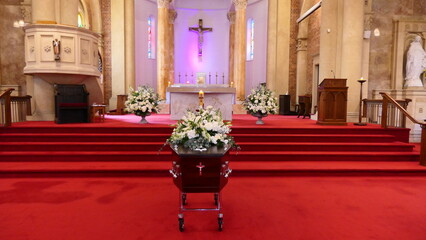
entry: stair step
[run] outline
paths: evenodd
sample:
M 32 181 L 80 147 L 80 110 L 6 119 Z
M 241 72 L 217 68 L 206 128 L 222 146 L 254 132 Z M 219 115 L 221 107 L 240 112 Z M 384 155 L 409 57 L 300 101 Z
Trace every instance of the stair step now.
M 301 151 L 240 151 L 229 153 L 234 157 L 235 161 L 262 161 L 266 159 L 269 161 L 418 161 L 419 157 L 419 152 L 345 152 Z M 171 157 L 171 151 L 129 151 L 125 152 L 119 151 L 32 151 L 7 151 L 5 152 L 0 152 L 0 161 L 7 162 L 21 161 L 25 162 L 50 161 L 50 162 L 61 161 L 68 162 L 72 161 L 76 162 L 101 161 L 169 161 Z
M 4 133 L 0 139 L 1 142 L 64 142 L 111 142 L 111 140 L 118 142 L 165 142 L 170 136 L 170 134 L 138 134 L 134 133 L 128 134 L 112 134 L 90 133 L 85 134 L 73 133 Z
M 421 166 L 417 163 L 409 162 L 364 162 L 360 161 L 332 162 L 326 161 L 319 163 L 315 161 L 307 161 L 303 162 L 295 161 L 282 162 L 266 161 L 260 163 L 256 162 L 230 161 L 230 167 L 233 171 L 230 177 L 247 176 L 271 176 L 276 175 L 281 176 L 328 175 L 357 175 L 380 176 L 388 174 L 394 176 L 426 176 L 426 167 Z M 170 176 L 168 170 L 172 167 L 170 162 L 149 161 L 139 162 L 130 162 L 124 161 L 122 162 L 33 162 L 28 163 L 18 162 L 0 162 L 0 174 L 4 177 L 8 177 L 25 176 L 29 175 L 34 176 L 53 175 L 64 176 L 64 174 L 71 174 L 80 176 L 98 174 L 104 176 L 121 176 L 125 177 L 134 176 L 142 176 L 146 175 L 163 177 Z
M 367 135 L 351 134 L 335 134 L 331 135 L 327 134 L 265 134 L 261 135 L 251 134 L 231 134 L 234 138 L 237 143 L 244 142 L 354 142 L 358 143 L 371 142 L 392 142 L 396 141 L 395 136 L 386 134 L 371 134 Z
M 349 143 L 327 142 L 323 143 L 319 142 L 302 142 L 298 143 L 288 142 L 243 142 L 238 144 L 243 151 L 372 151 L 381 152 L 385 151 L 402 152 L 408 152 L 413 150 L 414 145 L 400 142 L 382 143 Z M 115 151 L 159 151 L 165 142 L 5 142 L 0 145 L 0 151 L 37 151 L 41 149 L 45 151 L 108 151 L 112 149 Z M 170 149 L 168 145 L 164 145 L 163 151 Z

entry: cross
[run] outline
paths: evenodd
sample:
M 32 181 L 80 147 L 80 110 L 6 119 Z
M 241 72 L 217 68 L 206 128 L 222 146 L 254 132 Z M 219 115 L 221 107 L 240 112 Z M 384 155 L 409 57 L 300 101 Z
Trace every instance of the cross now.
M 198 56 L 202 56 L 202 52 L 203 34 L 205 32 L 212 32 L 213 29 L 211 28 L 203 28 L 203 20 L 201 19 L 199 19 L 199 26 L 197 27 L 190 27 L 189 30 L 190 31 L 194 32 L 198 34 Z
M 201 177 L 202 173 L 202 169 L 206 166 L 201 163 L 203 162 L 199 162 L 199 163 L 200 164 L 195 167 L 199 168 L 199 174 Z

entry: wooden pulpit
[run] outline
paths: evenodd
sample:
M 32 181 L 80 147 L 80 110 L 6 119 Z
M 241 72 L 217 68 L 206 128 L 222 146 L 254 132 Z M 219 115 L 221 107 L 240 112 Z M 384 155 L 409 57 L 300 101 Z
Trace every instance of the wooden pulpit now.
M 317 124 L 324 125 L 347 125 L 347 94 L 348 88 L 346 85 L 346 79 L 337 79 L 333 78 L 331 79 L 325 79 L 319 84 L 318 89 L 318 117 Z

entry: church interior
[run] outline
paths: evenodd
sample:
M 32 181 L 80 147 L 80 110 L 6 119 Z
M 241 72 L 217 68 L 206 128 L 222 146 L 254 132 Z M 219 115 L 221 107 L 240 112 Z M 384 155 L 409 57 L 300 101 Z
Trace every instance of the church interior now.
M 424 239 L 426 228 L 422 223 L 426 214 L 424 185 L 426 181 L 426 73 L 426 0 L 56 0 L 0 0 L 0 239 L 325 239 Z M 210 166 L 204 158 L 218 158 L 217 152 L 185 156 L 168 140 L 177 124 L 187 121 L 187 110 L 211 105 L 219 112 L 221 125 L 223 119 L 238 147 L 229 149 L 221 156 L 220 189 L 215 191 L 189 190 L 175 183 L 184 184 L 182 159 L 196 157 L 195 175 L 201 178 Z M 267 112 L 252 113 L 247 107 L 249 96 L 261 88 L 271 92 L 277 107 Z M 132 110 L 129 101 L 142 88 L 159 97 L 151 111 Z M 196 204 L 211 202 L 213 191 L 215 206 L 206 210 Z M 212 209 L 220 215 L 207 213 Z

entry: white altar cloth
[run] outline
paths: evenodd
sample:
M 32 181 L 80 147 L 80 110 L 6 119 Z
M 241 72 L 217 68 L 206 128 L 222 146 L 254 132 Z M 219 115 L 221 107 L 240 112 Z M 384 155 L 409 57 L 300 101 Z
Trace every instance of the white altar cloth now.
M 232 113 L 233 105 L 235 102 L 235 96 L 236 90 L 235 88 L 225 87 L 221 85 L 203 85 L 205 86 L 189 85 L 188 84 L 184 86 L 182 85 L 172 86 L 167 88 L 167 99 L 170 104 L 170 114 L 172 120 L 179 120 L 184 116 L 188 109 L 194 110 L 198 107 L 199 103 L 199 92 L 201 89 L 204 93 L 204 105 L 205 107 L 210 105 L 217 109 L 220 109 L 222 116 L 224 120 L 232 120 Z

